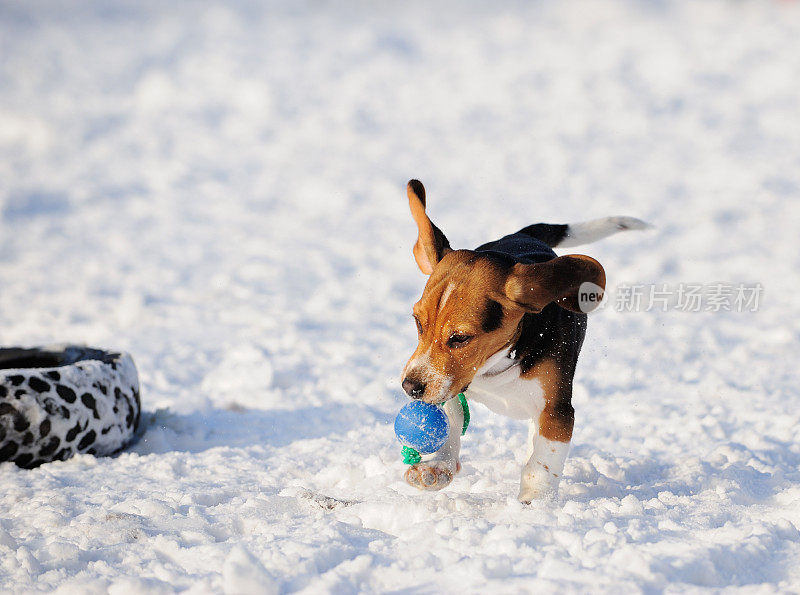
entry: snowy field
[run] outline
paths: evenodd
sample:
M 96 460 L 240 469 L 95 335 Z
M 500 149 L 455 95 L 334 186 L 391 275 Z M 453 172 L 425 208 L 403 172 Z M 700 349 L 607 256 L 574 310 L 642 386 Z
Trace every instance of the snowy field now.
M 799 592 L 800 586 L 800 330 L 797 287 L 800 258 L 800 5 L 788 2 L 500 2 L 490 8 L 467 4 L 315 2 L 201 4 L 8 2 L 0 3 L 0 345 L 74 341 L 131 351 L 139 367 L 145 412 L 139 443 L 116 458 L 81 456 L 28 471 L 0 464 L 0 591 L 69 593 L 328 593 Z M 471 247 L 536 221 L 565 222 L 621 213 L 654 222 L 656 231 L 619 236 L 579 249 L 604 263 L 612 292 L 619 284 L 761 283 L 764 291 L 758 312 L 602 311 L 593 316 L 575 382 L 576 432 L 558 500 L 523 506 L 516 499 L 526 426 L 474 405 L 459 476 L 442 493 L 419 493 L 408 486 L 390 422 L 404 401 L 397 378 L 417 339 L 410 309 L 425 283 L 410 254 L 416 233 L 405 199 L 405 182 L 415 176 L 426 182 L 431 216 L 457 247 Z

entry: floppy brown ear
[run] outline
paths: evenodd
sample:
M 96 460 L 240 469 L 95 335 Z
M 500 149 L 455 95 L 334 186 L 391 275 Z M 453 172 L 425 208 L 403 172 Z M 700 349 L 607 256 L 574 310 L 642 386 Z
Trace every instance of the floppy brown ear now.
M 436 264 L 448 253 L 452 251 L 449 242 L 445 236 L 430 220 L 426 214 L 426 197 L 424 187 L 420 181 L 413 179 L 407 183 L 407 194 L 412 215 L 418 227 L 418 237 L 412 252 L 421 271 L 427 275 L 431 274 Z
M 605 275 L 603 267 L 593 258 L 583 255 L 565 255 L 540 264 L 516 264 L 507 278 L 504 289 L 505 297 L 529 312 L 540 312 L 547 305 L 554 302 L 562 307 L 575 312 L 590 312 L 599 306 L 605 287 Z

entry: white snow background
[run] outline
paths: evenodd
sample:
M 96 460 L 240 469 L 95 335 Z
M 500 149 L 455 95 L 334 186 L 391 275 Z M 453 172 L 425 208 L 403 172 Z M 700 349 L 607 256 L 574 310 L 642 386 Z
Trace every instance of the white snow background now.
M 10 592 L 112 593 L 383 592 L 796 592 L 800 590 L 800 406 L 798 292 L 800 201 L 800 5 L 789 2 L 616 2 L 342 3 L 3 2 L 0 6 L 0 345 L 74 341 L 131 351 L 140 371 L 145 412 L 140 441 L 115 459 L 81 456 L 28 471 L 0 464 L 0 590 Z M 566 222 L 619 214 L 642 217 L 658 227 L 575 249 L 604 263 L 611 288 L 621 283 L 761 282 L 765 293 L 758 313 L 601 312 L 591 317 L 575 386 L 576 430 L 558 500 L 525 506 L 516 501 L 526 424 L 497 416 L 476 404 L 463 447 L 463 471 L 442 493 L 420 493 L 407 486 L 391 420 L 406 400 L 398 386 L 399 372 L 416 341 L 410 310 L 425 283 L 410 254 L 417 233 L 408 212 L 404 183 L 413 176 L 427 184 L 430 216 L 456 247 L 471 247 L 534 222 Z

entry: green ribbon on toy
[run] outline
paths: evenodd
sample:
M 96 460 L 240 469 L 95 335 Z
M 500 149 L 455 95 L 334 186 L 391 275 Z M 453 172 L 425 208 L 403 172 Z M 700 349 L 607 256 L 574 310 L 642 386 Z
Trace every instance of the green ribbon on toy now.
M 403 446 L 402 449 L 403 463 L 409 465 L 413 465 L 421 461 L 421 457 L 420 453 L 416 450 L 412 448 L 407 446 Z
M 416 450 L 407 446 L 402 447 L 403 464 L 412 465 L 419 463 L 421 460 L 421 454 Z M 463 417 L 464 419 L 461 433 L 462 437 L 465 434 L 470 422 L 470 413 L 467 399 L 463 393 L 459 393 L 458 398 L 463 410 Z
M 461 433 L 462 437 L 465 434 L 470 422 L 470 413 L 468 404 L 465 395 L 462 393 L 458 393 L 458 398 L 463 410 L 463 416 L 464 420 L 462 429 Z

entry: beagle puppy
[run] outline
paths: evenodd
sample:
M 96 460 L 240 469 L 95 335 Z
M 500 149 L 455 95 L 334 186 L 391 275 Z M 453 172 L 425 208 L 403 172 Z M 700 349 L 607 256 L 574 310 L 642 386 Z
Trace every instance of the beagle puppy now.
M 575 224 L 536 224 L 472 250 L 453 250 L 443 232 L 427 217 L 425 189 L 419 180 L 411 180 L 406 186 L 411 212 L 419 230 L 413 253 L 420 270 L 429 277 L 421 297 L 412 309 L 419 336 L 417 347 L 402 372 L 402 388 L 411 398 L 443 405 L 452 428 L 444 447 L 406 470 L 405 479 L 411 485 L 423 490 L 440 490 L 449 484 L 460 469 L 459 456 L 463 411 L 456 396 L 463 391 L 468 400 L 482 403 L 494 412 L 514 418 L 530 420 L 526 462 L 522 470 L 518 499 L 524 503 L 556 493 L 573 432 L 574 412 L 571 402 L 573 377 L 586 330 L 587 313 L 599 305 L 605 286 L 605 272 L 599 262 L 586 255 L 557 256 L 551 248 L 572 246 L 594 241 L 623 230 L 648 228 L 646 223 L 631 217 L 611 217 Z

